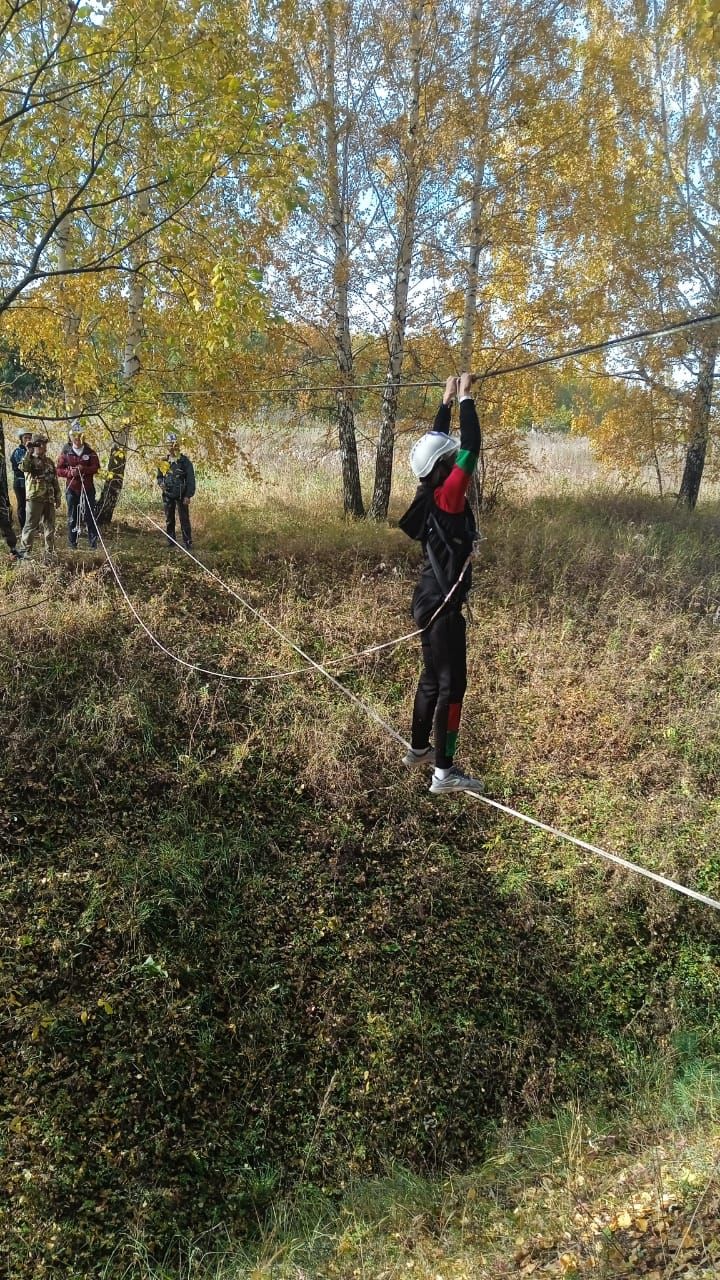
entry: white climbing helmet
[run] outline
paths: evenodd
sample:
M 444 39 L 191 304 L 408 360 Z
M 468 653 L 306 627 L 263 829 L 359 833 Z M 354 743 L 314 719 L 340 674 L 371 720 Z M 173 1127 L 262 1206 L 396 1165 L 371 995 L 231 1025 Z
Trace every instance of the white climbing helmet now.
M 448 455 L 457 453 L 459 446 L 457 440 L 443 432 L 431 431 L 422 436 L 414 445 L 410 453 L 409 462 L 412 470 L 417 479 L 422 479 L 429 475 L 440 458 Z

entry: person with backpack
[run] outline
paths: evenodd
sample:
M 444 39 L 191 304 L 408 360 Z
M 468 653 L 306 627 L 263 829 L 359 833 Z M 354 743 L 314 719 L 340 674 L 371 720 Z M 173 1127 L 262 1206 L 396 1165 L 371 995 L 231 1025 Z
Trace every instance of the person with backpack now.
M 33 433 L 24 428 L 20 428 L 17 433 L 19 443 L 10 455 L 10 459 L 13 475 L 13 490 L 16 498 L 18 522 L 21 533 L 26 517 L 26 485 L 25 476 L 21 468 L 21 464 Z
M 189 458 L 179 450 L 177 434 L 169 432 L 166 437 L 168 451 L 157 472 L 157 482 L 161 490 L 165 514 L 167 539 L 170 545 L 174 544 L 176 532 L 176 511 L 179 517 L 184 547 L 189 550 L 192 546 L 192 536 L 189 507 L 190 502 L 195 494 L 195 477 L 193 465 Z
M 68 528 L 68 542 L 71 549 L 77 550 L 81 524 L 84 518 L 90 549 L 96 549 L 98 544 L 98 534 L 95 516 L 95 498 L 94 477 L 100 469 L 98 454 L 87 443 L 83 432 L 77 424 L 70 431 L 68 441 L 62 449 L 57 465 L 57 475 L 65 480 Z
M 482 794 L 483 782 L 464 773 L 454 762 L 463 699 L 466 689 L 466 624 L 462 609 L 471 585 L 470 559 L 476 535 L 476 523 L 466 495 L 479 458 L 481 443 L 480 425 L 471 391 L 476 376 L 466 372 L 447 379 L 444 395 L 432 428 L 415 443 L 410 455 L 410 466 L 419 483 L 415 499 L 399 523 L 405 534 L 422 544 L 424 558 L 410 608 L 417 626 L 424 629 L 421 638 L 423 666 L 414 701 L 411 746 L 403 761 L 407 767 L 434 766 L 430 787 L 432 795 L 468 790 Z M 457 395 L 460 409 L 460 440 L 450 436 L 452 404 Z M 434 729 L 434 746 L 429 742 Z

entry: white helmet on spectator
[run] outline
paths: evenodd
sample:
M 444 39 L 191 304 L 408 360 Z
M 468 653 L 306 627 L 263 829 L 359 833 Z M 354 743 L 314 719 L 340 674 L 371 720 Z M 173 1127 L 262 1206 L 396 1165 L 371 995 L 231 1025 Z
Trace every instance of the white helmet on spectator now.
M 178 438 L 176 433 L 172 432 L 168 432 L 166 435 L 166 442 L 169 444 L 173 444 L 177 443 Z
M 412 448 L 409 459 L 411 468 L 417 479 L 422 479 L 430 475 L 436 464 L 442 457 L 457 453 L 459 447 L 458 440 L 442 432 L 431 431 L 422 436 Z

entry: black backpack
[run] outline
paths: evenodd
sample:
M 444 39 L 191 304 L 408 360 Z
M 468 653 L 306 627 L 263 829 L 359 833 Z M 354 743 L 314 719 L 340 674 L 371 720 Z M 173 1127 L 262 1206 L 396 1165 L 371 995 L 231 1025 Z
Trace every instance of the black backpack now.
M 182 499 L 186 486 L 185 470 L 179 458 L 169 464 L 169 468 L 163 478 L 163 494 L 170 500 L 176 501 Z

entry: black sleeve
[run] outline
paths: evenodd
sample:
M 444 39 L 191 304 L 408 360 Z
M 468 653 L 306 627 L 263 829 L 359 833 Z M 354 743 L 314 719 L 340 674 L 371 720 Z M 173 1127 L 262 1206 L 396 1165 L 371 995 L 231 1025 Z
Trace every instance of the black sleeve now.
M 478 456 L 481 448 L 481 430 L 474 399 L 464 399 L 460 404 L 460 448 Z
M 194 468 L 192 463 L 186 455 L 183 460 L 183 468 L 185 480 L 185 491 L 184 496 L 190 498 L 194 497 L 196 489 Z
M 451 407 L 441 402 L 435 417 L 432 429 L 435 432 L 440 432 L 445 434 L 449 434 L 451 425 Z

